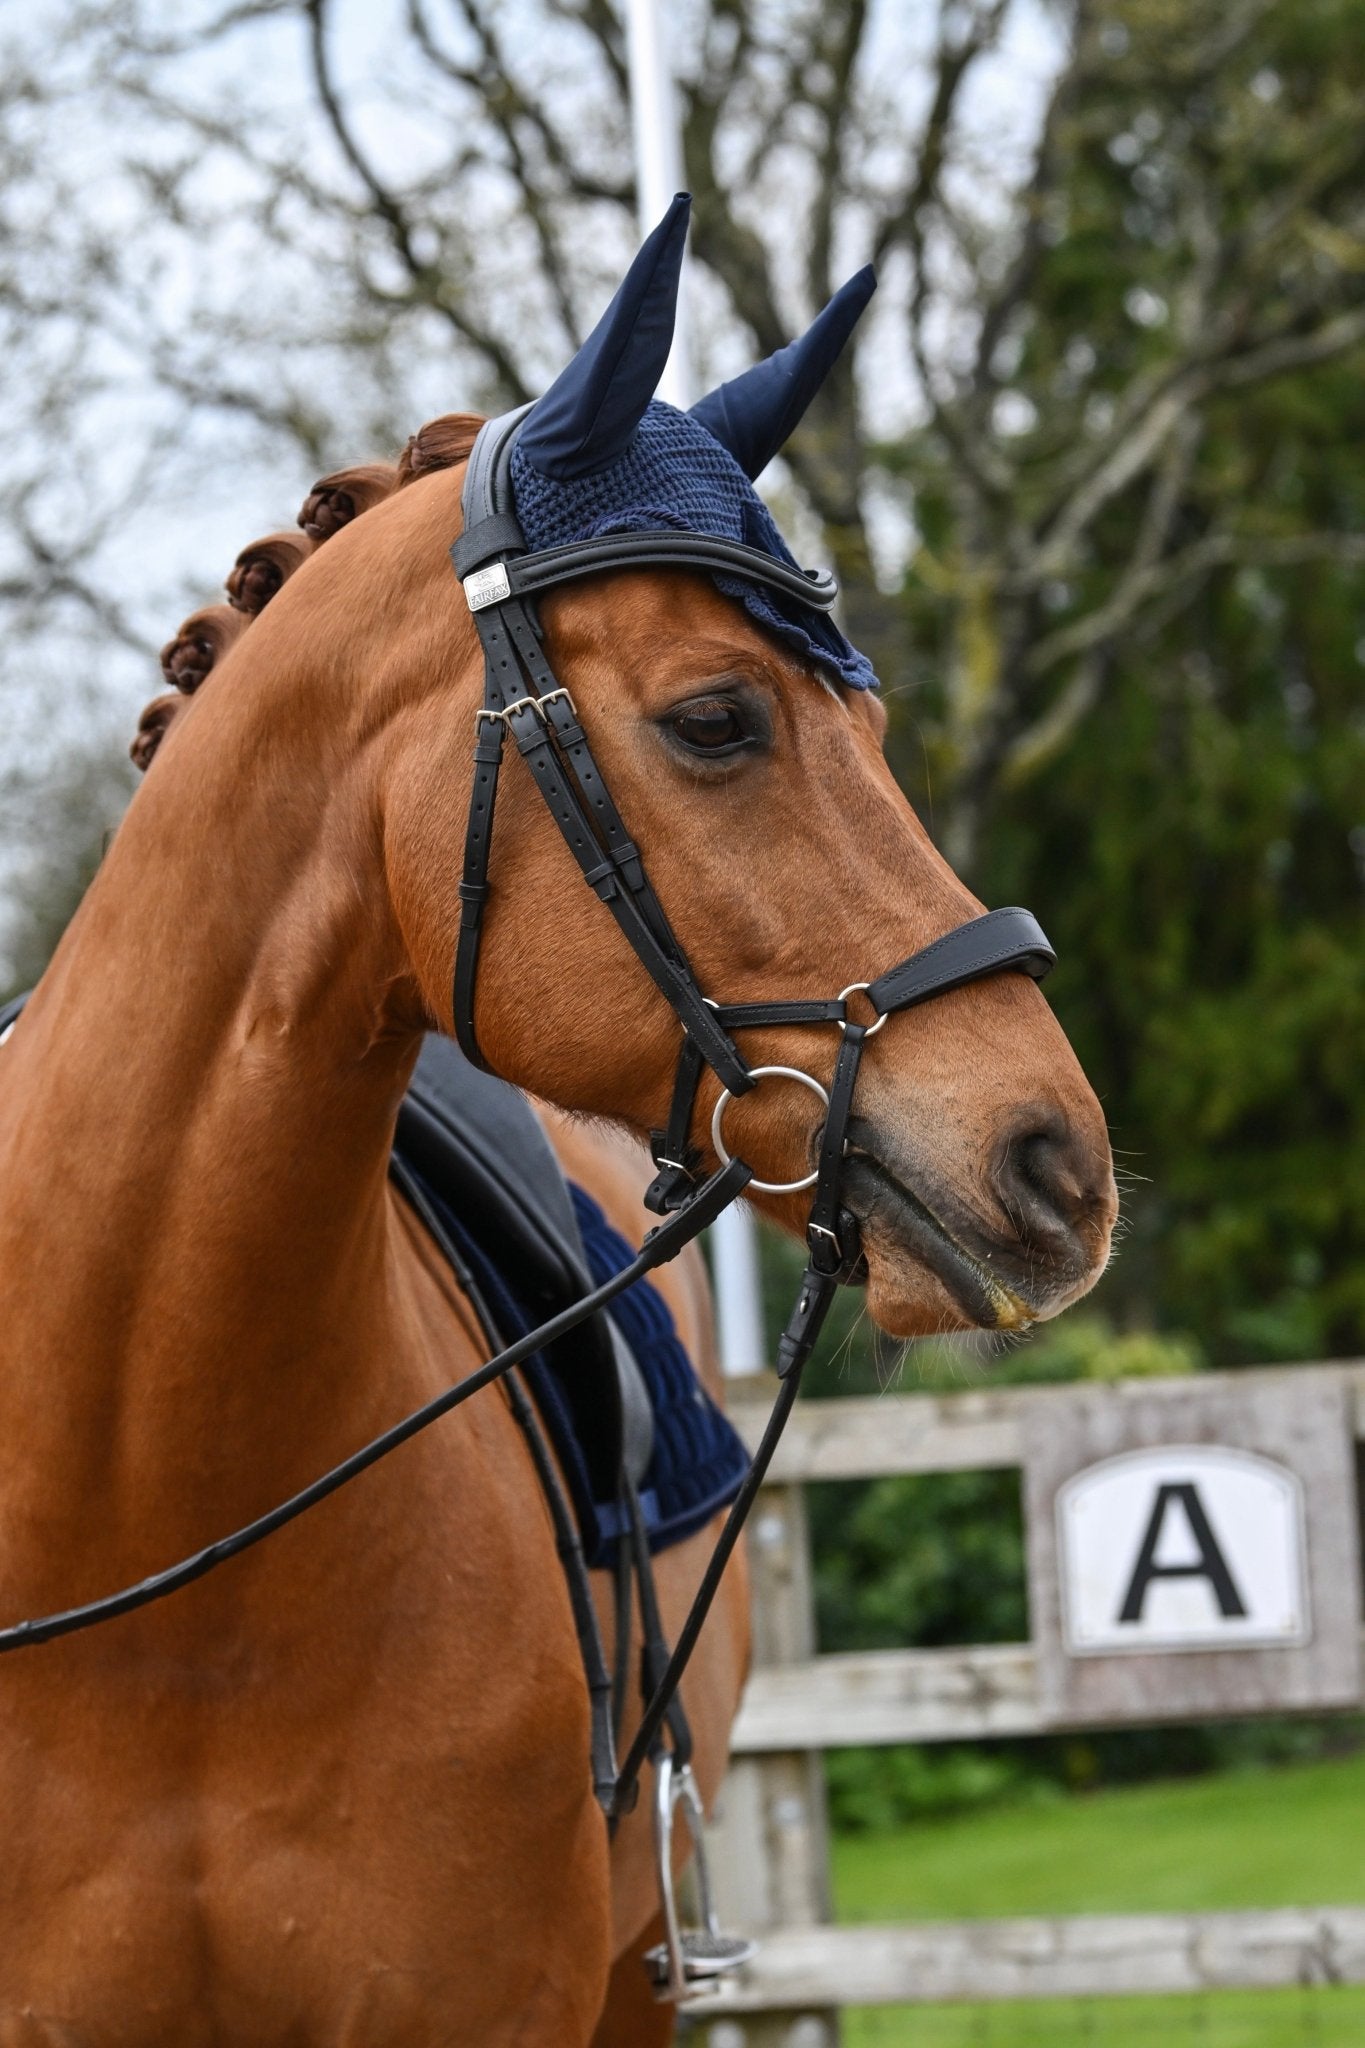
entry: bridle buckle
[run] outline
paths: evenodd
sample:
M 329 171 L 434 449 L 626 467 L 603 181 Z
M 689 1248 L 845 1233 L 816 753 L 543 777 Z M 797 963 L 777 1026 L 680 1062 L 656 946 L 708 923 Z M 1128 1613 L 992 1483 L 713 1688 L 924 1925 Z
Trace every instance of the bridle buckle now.
M 567 687 L 560 685 L 541 696 L 530 694 L 523 695 L 501 709 L 481 707 L 475 712 L 476 728 L 480 720 L 504 724 L 510 731 L 510 722 L 514 714 L 524 709 L 530 708 L 543 718 L 544 708 L 558 699 L 563 699 L 576 722 L 578 715 L 575 703 Z

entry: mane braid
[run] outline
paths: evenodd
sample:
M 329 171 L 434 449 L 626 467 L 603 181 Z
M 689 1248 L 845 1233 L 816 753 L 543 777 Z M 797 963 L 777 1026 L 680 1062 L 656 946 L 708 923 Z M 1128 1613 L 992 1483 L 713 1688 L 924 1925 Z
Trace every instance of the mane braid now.
M 425 425 L 409 439 L 397 466 L 397 483 L 401 487 L 424 475 L 454 466 L 468 459 L 484 419 L 481 415 L 459 413 L 441 416 Z
M 144 708 L 139 717 L 134 738 L 129 747 L 129 756 L 140 773 L 145 773 L 172 723 L 184 706 L 186 699 L 175 691 L 153 698 Z
M 297 522 L 314 546 L 319 546 L 344 526 L 389 496 L 399 483 L 397 466 L 389 464 L 370 464 L 335 473 L 318 481 L 304 500 Z
M 360 465 L 325 476 L 312 486 L 298 514 L 299 533 L 284 531 L 265 536 L 243 548 L 225 582 L 230 603 L 207 606 L 189 615 L 159 654 L 163 676 L 173 691 L 155 697 L 143 710 L 129 751 L 136 768 L 145 773 L 184 704 L 294 572 L 333 535 L 410 482 L 467 460 L 484 419 L 478 414 L 451 414 L 434 419 L 411 436 L 397 464 L 375 463 Z
M 249 622 L 248 615 L 227 605 L 213 605 L 192 613 L 181 625 L 173 638 L 161 651 L 160 660 L 163 677 L 168 684 L 185 695 L 193 694 L 217 662 L 242 634 Z
M 283 532 L 270 535 L 252 543 L 242 550 L 226 580 L 226 587 L 231 605 L 247 614 L 258 614 L 277 593 L 283 583 L 313 553 L 313 542 L 295 533 Z

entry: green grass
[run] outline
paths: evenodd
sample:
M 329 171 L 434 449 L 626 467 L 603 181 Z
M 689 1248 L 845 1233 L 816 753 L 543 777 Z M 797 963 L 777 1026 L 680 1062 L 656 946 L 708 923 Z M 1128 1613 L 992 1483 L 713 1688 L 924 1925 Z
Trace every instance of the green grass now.
M 1109 1791 L 1082 1798 L 1010 1805 L 885 1833 L 842 1837 L 833 1846 L 837 1916 L 848 1922 L 1095 1912 L 1192 1911 L 1365 1902 L 1365 1756 L 1350 1759 Z M 867 2010 L 847 2017 L 846 2048 L 1065 2048 L 1095 2043 L 1132 2048 L 1360 2048 L 1365 2041 L 1365 1989 L 1211 1994 L 1197 1998 L 1134 1998 Z
M 834 1843 L 834 1879 L 838 1916 L 853 1921 L 975 1917 L 1038 1913 L 1189 1911 L 1365 1901 L 1365 1758 L 1364 1754 L 1343 1760 L 1224 1774 L 1034 1803 L 1010 1804 L 883 1833 L 845 1836 Z

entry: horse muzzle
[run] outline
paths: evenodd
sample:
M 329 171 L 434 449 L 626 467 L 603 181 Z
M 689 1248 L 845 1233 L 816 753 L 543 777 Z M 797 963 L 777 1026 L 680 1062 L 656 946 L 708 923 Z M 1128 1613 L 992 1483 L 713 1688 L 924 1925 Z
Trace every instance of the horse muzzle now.
M 1016 1331 L 1055 1315 L 1088 1291 L 1105 1269 L 1117 1203 L 1110 1171 L 1097 1162 L 1080 1171 L 1081 1147 L 1026 1119 L 994 1149 L 988 1181 L 989 1212 L 962 1197 L 925 1161 L 911 1158 L 891 1133 L 853 1126 L 845 1169 L 846 1199 L 859 1218 L 880 1320 L 894 1304 L 905 1303 L 912 1318 L 942 1328 L 946 1307 L 967 1327 Z M 907 1334 L 905 1314 L 895 1313 L 898 1334 Z M 923 1273 L 936 1283 L 924 1300 Z

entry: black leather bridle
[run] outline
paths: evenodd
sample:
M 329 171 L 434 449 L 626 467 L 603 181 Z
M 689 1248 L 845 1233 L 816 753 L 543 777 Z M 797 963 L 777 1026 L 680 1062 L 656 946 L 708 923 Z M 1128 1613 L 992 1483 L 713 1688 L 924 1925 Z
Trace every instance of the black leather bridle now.
M 834 997 L 724 1005 L 705 997 L 598 768 L 569 691 L 558 679 L 546 652 L 535 605 L 538 594 L 587 575 L 640 566 L 710 570 L 745 577 L 824 612 L 838 596 L 832 576 L 798 569 L 737 542 L 670 529 L 610 535 L 530 552 L 515 514 L 511 462 L 525 407 L 484 424 L 470 456 L 462 497 L 463 530 L 451 553 L 485 652 L 485 694 L 476 722 L 473 787 L 465 847 L 453 996 L 455 1033 L 468 1058 L 483 1065 L 474 1023 L 474 1002 L 499 773 L 510 735 L 587 881 L 605 904 L 684 1029 L 666 1127 L 650 1134 L 657 1175 L 645 1197 L 647 1206 L 681 1224 L 700 1203 L 723 1208 L 749 1185 L 770 1193 L 815 1188 L 807 1224 L 808 1265 L 776 1357 L 779 1397 L 674 1648 L 618 1772 L 610 1813 L 619 1814 L 631 1802 L 639 1770 L 656 1741 L 733 1548 L 792 1406 L 801 1375 L 839 1285 L 853 1280 L 862 1258 L 857 1220 L 840 1200 L 847 1130 L 863 1048 L 891 1015 L 983 977 L 1012 969 L 1041 979 L 1056 957 L 1033 914 L 1015 906 L 986 914 L 947 933 L 871 981 L 851 984 Z M 815 1170 L 792 1184 L 754 1182 L 750 1168 L 725 1154 L 721 1124 L 729 1100 L 780 1074 L 803 1083 L 820 1095 L 826 1112 Z M 748 1066 L 732 1034 L 745 1029 L 791 1025 L 838 1027 L 840 1044 L 830 1091 L 797 1068 Z M 691 1130 L 703 1065 L 711 1068 L 723 1086 L 710 1128 L 721 1171 L 704 1182 Z M 863 993 L 876 1021 L 856 1023 L 846 1005 L 855 991 Z
M 750 1185 L 763 1191 L 812 1186 L 807 1267 L 776 1356 L 780 1393 L 671 1654 L 655 1639 L 646 1663 L 650 1690 L 642 1721 L 618 1770 L 609 1727 L 594 1709 L 594 1788 L 612 1820 L 633 1806 L 640 1768 L 656 1749 L 690 1656 L 795 1398 L 802 1373 L 838 1286 L 855 1278 L 861 1257 L 857 1220 L 840 1200 L 847 1129 L 863 1048 L 889 1016 L 978 979 L 1010 970 L 1042 978 L 1056 958 L 1037 921 L 1023 908 L 998 909 L 951 931 L 867 983 L 854 983 L 834 997 L 718 1005 L 704 995 L 604 781 L 570 695 L 551 667 L 535 609 L 539 593 L 589 575 L 625 568 L 685 568 L 746 577 L 816 610 L 829 610 L 838 592 L 831 576 L 801 571 L 745 545 L 670 529 L 620 534 L 530 552 L 515 517 L 510 464 L 525 407 L 485 424 L 470 456 L 462 497 L 463 531 L 451 552 L 485 652 L 485 694 L 476 718 L 473 783 L 465 843 L 453 993 L 455 1033 L 465 1053 L 482 1066 L 474 1025 L 474 1003 L 499 774 L 508 737 L 514 741 L 585 878 L 608 909 L 684 1028 L 668 1120 L 651 1138 L 657 1174 L 645 1201 L 663 1219 L 628 1267 L 258 1519 L 164 1571 L 102 1599 L 0 1630 L 0 1654 L 110 1620 L 161 1598 L 264 1539 L 557 1337 L 577 1326 L 690 1242 Z M 728 1101 L 783 1073 L 819 1094 L 826 1112 L 815 1169 L 796 1183 L 756 1183 L 748 1164 L 725 1153 L 721 1129 Z M 840 1043 L 830 1090 L 799 1069 L 749 1067 L 733 1036 L 750 1028 L 790 1025 L 838 1028 Z M 703 1066 L 711 1067 L 723 1089 L 712 1119 L 713 1146 L 723 1164 L 706 1179 L 691 1130 Z M 414 1185 L 399 1180 L 440 1242 L 446 1235 Z M 595 1627 L 589 1602 L 573 1587 L 580 1640 Z M 854 991 L 863 993 L 876 1021 L 859 1024 L 847 1012 Z

